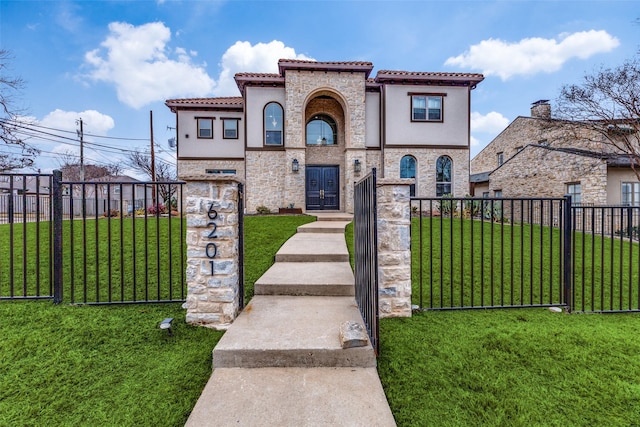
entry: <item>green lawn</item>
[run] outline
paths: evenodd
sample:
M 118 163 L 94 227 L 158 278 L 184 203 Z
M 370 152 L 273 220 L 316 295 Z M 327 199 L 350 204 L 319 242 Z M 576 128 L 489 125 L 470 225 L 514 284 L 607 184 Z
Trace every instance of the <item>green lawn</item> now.
M 427 308 L 541 305 L 563 304 L 563 242 L 560 228 L 525 224 L 507 224 L 458 218 L 435 218 L 422 218 L 422 229 L 419 218 L 412 219 L 412 303 Z M 572 309 L 582 311 L 640 309 L 640 245 L 619 236 L 611 238 L 576 232 L 573 238 L 573 265 L 572 276 L 575 283 L 572 296 Z M 422 277 L 420 277 L 420 264 L 422 264 Z
M 546 308 L 416 312 L 411 319 L 382 319 L 380 323 L 380 356 L 378 360 L 378 372 L 398 426 L 567 426 L 627 426 L 640 424 L 640 314 L 573 314 L 552 313 Z M 346 235 L 349 249 L 353 254 L 353 226 L 348 226 Z
M 185 312 L 180 303 L 133 305 L 93 306 L 66 304 L 55 305 L 50 301 L 1 301 L 0 309 L 0 426 L 182 426 L 211 374 L 211 351 L 223 333 L 205 328 L 185 324 Z M 311 221 L 312 217 L 267 216 L 269 217 L 245 217 L 246 235 L 245 270 L 248 296 L 253 295 L 253 283 L 273 262 L 275 253 L 282 243 L 295 232 L 298 225 Z M 157 326 L 165 317 L 174 317 L 175 333 L 171 338 Z M 96 247 L 90 247 L 86 254 L 91 254 Z M 156 229 L 151 221 L 149 229 Z

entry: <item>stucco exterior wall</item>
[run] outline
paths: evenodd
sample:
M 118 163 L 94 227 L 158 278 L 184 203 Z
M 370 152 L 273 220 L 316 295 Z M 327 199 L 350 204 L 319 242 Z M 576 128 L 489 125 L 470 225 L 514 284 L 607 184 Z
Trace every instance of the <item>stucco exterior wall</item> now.
M 419 86 L 388 85 L 384 87 L 385 93 L 385 145 L 439 145 L 469 147 L 469 89 L 464 87 Z M 443 122 L 412 122 L 412 109 L 410 93 L 442 93 L 447 95 L 443 97 Z
M 367 148 L 380 147 L 381 142 L 380 139 L 380 93 L 367 92 L 365 98 L 366 105 L 365 144 Z
M 213 111 L 181 111 L 178 115 L 177 130 L 178 128 L 178 157 L 183 158 L 244 158 L 244 125 L 243 114 L 239 112 Z M 196 117 L 205 117 L 213 119 L 213 138 L 198 138 L 197 125 Z M 238 139 L 223 139 L 223 118 L 238 118 Z
M 244 104 L 245 108 L 246 128 L 246 144 L 248 148 L 262 148 L 264 145 L 264 109 L 267 104 L 271 102 L 278 102 L 284 109 L 285 105 L 285 92 L 284 88 L 265 87 L 256 87 L 250 86 L 245 89 L 245 100 Z M 285 109 L 284 114 L 285 125 L 287 118 L 287 113 Z M 284 140 L 285 147 L 288 142 L 285 133 Z
M 416 197 L 435 197 L 436 193 L 436 162 L 439 156 L 449 156 L 452 160 L 452 188 L 454 197 L 463 197 L 469 194 L 469 151 L 466 149 L 456 149 L 414 148 L 392 148 L 386 147 L 384 155 L 385 178 L 394 179 L 400 178 L 400 162 L 403 156 L 408 155 L 413 155 L 416 159 Z
M 634 171 L 630 168 L 609 168 L 606 188 L 607 194 L 607 204 L 612 205 L 620 205 L 622 202 L 622 193 L 621 191 L 623 182 L 639 182 L 638 177 Z

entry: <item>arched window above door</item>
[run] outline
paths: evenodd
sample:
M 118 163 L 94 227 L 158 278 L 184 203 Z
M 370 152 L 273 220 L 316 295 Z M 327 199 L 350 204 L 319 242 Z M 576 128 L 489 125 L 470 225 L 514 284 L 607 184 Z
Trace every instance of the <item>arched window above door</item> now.
M 337 126 L 335 121 L 329 116 L 325 114 L 319 114 L 313 116 L 306 126 L 306 145 L 337 145 Z
M 400 178 L 416 178 L 416 158 L 410 155 L 405 155 L 407 156 L 402 157 L 400 164 Z M 410 184 L 410 195 L 411 197 L 415 196 L 415 184 Z

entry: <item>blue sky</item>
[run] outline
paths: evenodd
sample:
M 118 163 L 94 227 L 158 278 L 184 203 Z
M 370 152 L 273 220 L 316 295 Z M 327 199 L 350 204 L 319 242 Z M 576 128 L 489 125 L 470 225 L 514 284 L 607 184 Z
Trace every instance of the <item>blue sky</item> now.
M 472 157 L 518 115 L 529 115 L 530 103 L 540 99 L 555 99 L 562 84 L 575 83 L 601 65 L 616 66 L 640 51 L 640 1 L 271 1 L 210 1 L 206 0 L 120 1 L 0 1 L 0 46 L 11 51 L 13 58 L 5 74 L 22 77 L 27 83 L 16 102 L 23 109 L 24 120 L 56 130 L 50 132 L 70 139 L 31 137 L 30 141 L 44 151 L 35 164 L 45 172 L 58 166 L 57 153 L 79 153 L 75 123 L 81 116 L 84 122 L 86 162 L 99 164 L 119 160 L 126 150 L 149 148 L 149 111 L 153 111 L 156 146 L 165 161 L 173 161 L 166 140 L 175 134 L 166 126 L 175 126 L 175 119 L 163 102 L 170 98 L 239 95 L 232 79 L 235 72 L 277 72 L 277 59 L 286 57 L 332 61 L 371 61 L 374 65 L 373 76 L 379 70 L 477 72 L 485 74 L 485 79 L 472 93 Z

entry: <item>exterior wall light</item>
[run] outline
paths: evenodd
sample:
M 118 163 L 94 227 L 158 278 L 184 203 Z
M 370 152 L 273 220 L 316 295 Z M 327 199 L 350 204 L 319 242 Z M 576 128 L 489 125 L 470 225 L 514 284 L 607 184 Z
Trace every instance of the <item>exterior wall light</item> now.
M 355 159 L 354 162 L 354 172 L 356 173 L 360 173 L 361 171 L 361 163 L 359 159 Z
M 293 172 L 297 173 L 299 170 L 299 163 L 297 159 L 294 159 L 292 162 L 292 172 Z

